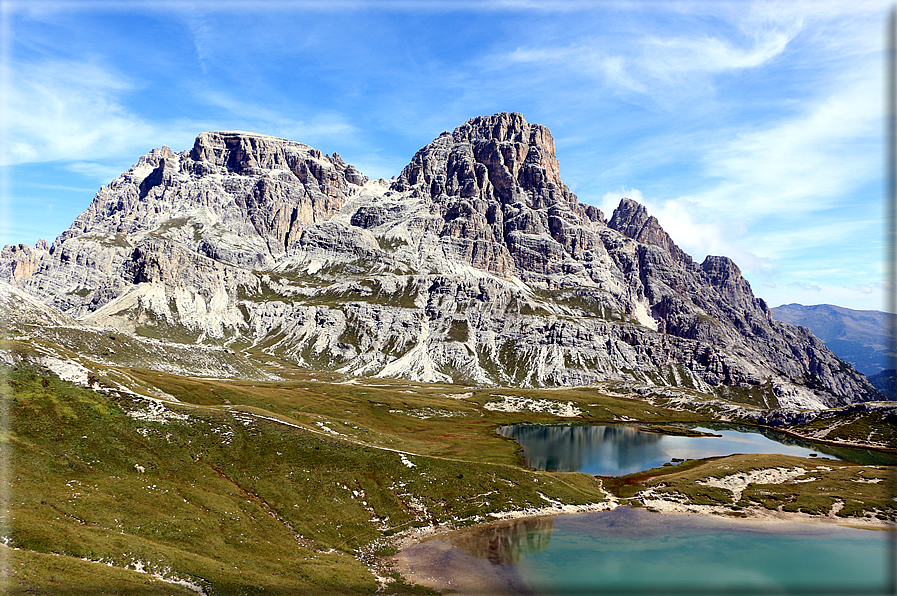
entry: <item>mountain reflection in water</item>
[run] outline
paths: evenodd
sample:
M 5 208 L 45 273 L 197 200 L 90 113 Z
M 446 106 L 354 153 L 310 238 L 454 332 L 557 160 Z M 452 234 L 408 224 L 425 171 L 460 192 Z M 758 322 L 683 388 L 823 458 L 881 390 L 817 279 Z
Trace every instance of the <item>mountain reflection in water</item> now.
M 499 433 L 520 443 L 523 447 L 527 465 L 536 469 L 571 472 L 583 470 L 587 465 L 599 465 L 605 468 L 627 469 L 635 467 L 634 472 L 645 468 L 638 467 L 646 460 L 646 454 L 658 452 L 655 447 L 664 437 L 658 434 L 642 432 L 627 426 L 503 426 L 498 429 Z M 660 455 L 659 465 L 669 460 Z
M 815 523 L 778 522 L 774 523 L 700 515 L 669 515 L 618 506 L 615 510 L 491 524 L 487 527 L 467 529 L 405 548 L 397 562 L 405 576 L 438 590 L 450 589 L 466 596 L 573 594 L 627 594 L 631 596 L 754 594 L 824 594 L 830 596 L 893 594 L 889 571 L 894 563 L 888 533 Z
M 480 527 L 452 536 L 449 540 L 452 545 L 477 558 L 485 559 L 496 565 L 514 565 L 526 556 L 539 553 L 547 549 L 551 540 L 554 517 L 537 517 L 510 521 L 488 526 Z
M 715 436 L 673 436 L 640 431 L 633 427 L 621 425 L 591 426 L 504 426 L 497 429 L 498 434 L 516 440 L 522 447 L 527 466 L 538 469 L 557 471 L 579 471 L 600 476 L 618 476 L 658 467 L 673 460 L 697 459 L 735 454 L 774 453 L 804 457 L 821 454 L 825 457 L 869 465 L 894 465 L 897 461 L 894 454 L 854 448 L 829 446 L 793 438 L 770 430 L 749 429 L 745 427 L 711 424 L 708 428 L 698 427 L 694 430 L 706 432 Z

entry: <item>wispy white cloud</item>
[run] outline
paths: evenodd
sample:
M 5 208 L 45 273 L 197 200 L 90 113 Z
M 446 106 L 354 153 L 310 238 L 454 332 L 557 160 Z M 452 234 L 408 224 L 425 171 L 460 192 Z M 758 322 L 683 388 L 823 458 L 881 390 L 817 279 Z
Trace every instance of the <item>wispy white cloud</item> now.
M 248 102 L 226 93 L 212 90 L 206 90 L 198 95 L 205 104 L 222 109 L 228 113 L 219 117 L 219 121 L 223 121 L 258 132 L 311 144 L 325 142 L 329 143 L 338 142 L 341 147 L 348 146 L 359 131 L 342 113 L 326 110 L 308 110 L 305 118 L 298 119 L 287 116 L 284 111 L 272 108 L 260 103 Z
M 586 42 L 564 47 L 519 47 L 507 55 L 506 59 L 511 63 L 534 64 L 551 72 L 558 67 L 563 67 L 562 71 L 573 70 L 589 76 L 600 77 L 608 86 L 639 92 L 648 92 L 649 86 L 631 73 L 631 60 L 625 56 L 611 52 L 596 44 Z
M 822 289 L 819 285 L 815 283 L 799 282 L 793 282 L 787 285 L 792 288 L 797 288 L 803 291 L 808 292 L 814 292 L 818 293 L 822 291 Z
M 27 181 L 25 182 L 21 182 L 17 185 L 23 188 L 33 188 L 47 190 L 53 190 L 75 192 L 93 192 L 97 189 L 90 187 L 81 187 L 56 184 L 49 184 L 33 181 Z
M 872 76 L 867 70 L 842 77 L 830 94 L 808 104 L 799 114 L 763 128 L 739 131 L 719 143 L 717 147 L 709 147 L 705 159 L 707 176 L 719 183 L 703 193 L 693 195 L 692 200 L 720 209 L 737 199 L 740 217 L 751 217 L 771 213 L 790 213 L 822 210 L 843 199 L 850 188 L 880 175 L 881 86 L 877 76 Z
M 107 163 L 103 163 L 82 161 L 67 163 L 64 167 L 65 170 L 78 174 L 90 180 L 98 180 L 104 183 L 113 180 L 122 174 L 122 169 L 121 165 L 111 165 Z M 125 159 L 130 159 L 136 162 L 138 156 L 129 156 Z
M 801 31 L 801 18 L 785 14 L 778 21 L 767 18 L 741 19 L 742 30 L 733 30 L 731 36 L 703 34 L 644 34 L 620 45 L 613 39 L 594 37 L 559 46 L 544 45 L 522 46 L 507 54 L 504 59 L 511 64 L 525 63 L 551 71 L 561 68 L 561 72 L 574 72 L 598 78 L 608 87 L 619 92 L 645 95 L 665 105 L 675 97 L 690 97 L 711 87 L 712 76 L 725 72 L 756 68 L 783 54 L 790 41 Z
M 882 241 L 879 235 L 881 225 L 879 220 L 868 220 L 851 213 L 845 213 L 836 218 L 828 217 L 805 218 L 797 221 L 789 219 L 774 227 L 770 226 L 769 230 L 753 229 L 750 235 L 751 242 L 760 249 L 766 258 L 774 260 L 786 259 L 796 250 L 807 252 L 813 251 L 826 252 L 832 246 L 848 247 L 857 237 L 864 240 L 863 247 L 876 257 Z M 817 270 L 823 270 L 826 261 L 822 260 Z
M 771 286 L 764 284 L 762 288 L 754 288 L 755 292 L 765 299 L 770 306 L 777 306 L 788 303 L 813 304 L 825 303 L 838 305 L 859 310 L 884 310 L 885 306 L 880 299 L 883 287 L 882 283 L 843 285 L 806 282 L 794 282 L 788 284 Z
M 310 113 L 307 120 L 296 120 L 285 116 L 283 112 L 212 91 L 203 92 L 200 99 L 209 107 L 223 109 L 230 114 L 205 121 L 150 119 L 128 107 L 131 101 L 130 95 L 142 92 L 143 82 L 114 68 L 87 61 L 66 60 L 8 66 L 5 113 L 3 137 L 7 140 L 4 165 L 56 161 L 71 161 L 66 167 L 71 171 L 93 177 L 113 178 L 122 172 L 104 162 L 108 158 L 133 159 L 157 145 L 168 144 L 177 149 L 189 146 L 196 134 L 204 130 L 236 125 L 252 130 L 296 140 L 350 138 L 356 129 L 339 114 L 331 112 Z
M 208 74 L 209 46 L 211 39 L 214 35 L 212 26 L 203 19 L 202 15 L 198 14 L 199 6 L 193 3 L 187 17 L 187 25 L 190 31 L 197 59 L 204 74 Z
M 638 66 L 653 79 L 668 82 L 686 75 L 697 73 L 713 74 L 733 70 L 755 68 L 771 60 L 782 53 L 800 29 L 800 22 L 781 28 L 777 26 L 754 29 L 751 33 L 751 38 L 745 47 L 739 47 L 734 41 L 717 36 L 681 36 L 666 38 L 651 36 L 645 42 L 644 54 Z
M 299 12 L 330 13 L 363 10 L 399 11 L 412 13 L 453 11 L 486 12 L 510 12 L 561 13 L 586 11 L 595 7 L 595 0 L 556 0 L 548 3 L 541 0 L 331 0 L 325 3 L 318 0 L 256 0 L 252 4 L 252 12 L 271 12 L 285 14 Z M 153 10 L 169 13 L 190 10 L 197 5 L 210 13 L 247 13 L 246 0 L 193 0 L 188 3 L 178 0 L 131 0 L 125 4 L 118 0 L 44 0 L 7 0 L 17 10 L 34 16 L 49 11 L 71 10 L 74 6 L 81 10 L 105 10 L 110 11 L 127 9 L 126 4 L 130 9 Z M 653 4 L 674 4 L 670 2 L 633 2 L 629 0 L 603 1 L 604 6 L 626 8 L 634 4 L 649 6 Z
M 21 163 L 113 156 L 155 137 L 156 127 L 125 107 L 122 96 L 136 90 L 137 86 L 133 80 L 117 71 L 89 61 L 71 60 L 58 60 L 12 66 L 6 64 L 5 114 L 3 135 L 8 144 L 5 153 L 6 165 Z
M 845 277 L 844 270 L 873 271 L 877 256 L 861 258 L 859 246 L 871 236 L 873 214 L 847 212 L 850 201 L 873 201 L 868 192 L 880 175 L 880 27 L 891 2 L 872 0 L 670 2 L 659 0 L 609 2 L 513 0 L 260 1 L 177 2 L 170 0 L 47 2 L 14 2 L 16 36 L 0 36 L 3 45 L 14 49 L 0 78 L 5 81 L 5 163 L 63 161 L 50 167 L 60 187 L 70 184 L 60 169 L 73 173 L 71 186 L 111 180 L 145 151 L 165 143 L 177 150 L 188 147 L 198 131 L 226 128 L 250 130 L 306 142 L 328 152 L 337 150 L 368 175 L 395 175 L 418 147 L 473 116 L 511 109 L 550 127 L 557 137 L 563 177 L 584 201 L 599 203 L 609 216 L 621 195 L 644 202 L 680 246 L 699 260 L 706 254 L 728 254 L 762 287 L 784 293 L 810 292 L 790 283 L 816 284 L 824 293 L 837 287 L 876 288 L 879 272 Z M 133 20 L 145 25 L 138 35 L 111 24 Z M 832 243 L 824 258 L 812 256 Z M 429 34 L 449 30 L 452 37 Z
M 723 126 L 709 127 L 706 134 L 692 134 L 687 145 L 697 175 L 678 194 L 667 187 L 665 196 L 644 195 L 641 199 L 682 248 L 699 259 L 707 253 L 731 256 L 760 289 L 757 293 L 771 301 L 831 302 L 855 308 L 879 308 L 880 284 L 880 224 L 877 219 L 878 181 L 881 175 L 881 75 L 879 26 L 868 30 L 881 3 L 866 3 L 865 21 L 846 18 L 844 8 L 825 3 L 815 15 L 806 4 L 752 3 L 751 15 L 735 21 L 742 35 L 753 42 L 733 44 L 722 37 L 689 38 L 681 36 L 660 41 L 648 40 L 655 48 L 670 47 L 673 54 L 640 63 L 656 80 L 678 88 L 690 77 L 710 82 L 715 71 L 756 68 L 786 58 L 796 76 L 806 77 L 807 85 L 801 90 L 763 98 L 768 112 L 746 118 L 735 112 Z M 684 150 L 663 142 L 655 148 L 659 164 Z M 605 203 L 623 194 L 615 191 L 605 196 Z M 724 98 L 746 103 L 750 99 Z M 835 21 L 819 24 L 831 16 Z

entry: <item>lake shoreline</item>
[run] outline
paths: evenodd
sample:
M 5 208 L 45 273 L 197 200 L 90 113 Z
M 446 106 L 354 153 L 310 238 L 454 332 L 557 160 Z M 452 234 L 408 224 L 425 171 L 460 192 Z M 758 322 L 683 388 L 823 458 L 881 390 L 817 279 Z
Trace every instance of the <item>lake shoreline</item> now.
M 496 525 L 512 520 L 531 519 L 585 513 L 609 511 L 622 507 L 633 507 L 610 495 L 608 501 L 583 505 L 554 505 L 544 508 L 509 511 L 490 515 L 491 519 L 484 519 L 472 525 L 457 527 L 452 524 L 433 525 L 410 529 L 391 537 L 391 544 L 400 551 L 382 560 L 389 569 L 400 574 L 407 583 L 422 586 L 439 591 L 452 590 L 460 596 L 465 594 L 462 586 L 454 582 L 449 583 L 415 567 L 412 560 L 404 551 L 411 546 L 443 537 L 453 533 Z M 831 525 L 849 528 L 876 531 L 897 531 L 897 523 L 870 517 L 858 518 L 843 518 L 832 514 L 822 515 L 772 510 L 757 506 L 745 508 L 734 515 L 732 510 L 722 506 L 687 504 L 661 499 L 648 499 L 644 507 L 646 511 L 660 515 L 686 515 L 711 516 L 736 522 L 774 524 L 802 523 Z M 513 586 L 508 585 L 508 593 L 513 593 Z M 490 581 L 502 581 L 490 577 Z
M 394 547 L 400 550 L 412 545 L 434 539 L 447 534 L 490 525 L 512 520 L 545 517 L 555 517 L 559 515 L 587 513 L 610 511 L 622 505 L 615 498 L 605 501 L 580 505 L 555 505 L 538 508 L 532 508 L 489 514 L 488 518 L 484 517 L 473 524 L 461 526 L 456 526 L 452 524 L 432 525 L 413 528 L 400 532 L 391 537 L 391 542 Z
M 529 448 L 528 464 L 536 468 L 567 466 L 601 480 L 602 501 L 572 506 L 543 496 L 545 506 L 487 514 L 409 529 L 390 538 L 390 544 L 400 552 L 384 561 L 409 582 L 437 590 L 452 590 L 460 594 L 478 593 L 477 578 L 489 585 L 488 594 L 521 593 L 513 569 L 495 570 L 473 559 L 464 559 L 447 545 L 483 532 L 502 532 L 519 525 L 540 524 L 539 517 L 550 525 L 557 516 L 617 511 L 621 516 L 648 516 L 667 525 L 694 515 L 690 524 L 702 525 L 713 519 L 761 531 L 782 531 L 790 524 L 812 524 L 821 532 L 823 527 L 883 531 L 897 528 L 895 522 L 876 517 L 880 509 L 891 510 L 890 501 L 882 503 L 876 492 L 860 517 L 841 517 L 838 513 L 856 513 L 850 498 L 858 494 L 851 483 L 877 484 L 883 481 L 880 465 L 868 463 L 837 465 L 827 458 L 810 458 L 820 452 L 816 446 L 783 443 L 754 430 L 693 428 L 689 434 L 651 432 L 642 424 L 635 428 L 596 427 L 566 431 L 518 426 L 500 427 L 498 434 L 517 441 L 525 452 Z M 797 496 L 740 498 L 751 485 L 769 485 L 769 491 L 790 483 L 816 482 Z M 671 476 L 663 482 L 639 477 L 637 483 L 624 491 L 610 480 L 626 475 L 627 467 Z M 840 488 L 829 501 L 816 502 L 803 496 L 807 490 L 833 490 L 832 486 Z M 670 458 L 677 461 L 689 460 L 682 471 L 675 467 L 654 468 Z M 729 452 L 747 447 L 753 455 L 709 456 L 705 453 Z M 630 456 L 621 464 L 607 465 L 620 450 Z M 489 547 L 489 557 L 495 556 L 505 542 L 501 538 Z M 712 498 L 692 487 L 696 484 L 710 487 Z M 814 513 L 784 510 L 785 505 Z M 651 430 L 669 430 L 663 424 Z M 850 509 L 844 512 L 845 502 L 850 503 Z M 571 517 L 569 523 L 581 523 Z
M 643 503 L 648 511 L 664 514 L 699 515 L 712 515 L 723 518 L 749 522 L 780 523 L 807 523 L 832 525 L 857 529 L 884 531 L 892 531 L 897 530 L 897 523 L 872 517 L 840 517 L 832 514 L 822 515 L 766 509 L 760 506 L 751 506 L 736 512 L 724 506 L 685 504 L 674 501 L 662 499 L 645 499 Z
M 897 447 L 892 446 L 884 443 L 873 443 L 840 439 L 835 440 L 822 437 L 817 437 L 810 434 L 803 433 L 781 427 L 773 427 L 761 425 L 757 425 L 758 428 L 762 428 L 784 433 L 804 440 L 821 443 L 832 446 L 839 447 L 867 449 L 884 453 L 893 454 L 897 453 Z
M 723 506 L 684 504 L 675 501 L 659 499 L 650 499 L 644 508 L 652 513 L 682 515 L 711 515 L 727 519 L 750 522 L 787 523 L 815 523 L 862 529 L 885 531 L 897 531 L 897 523 L 870 517 L 839 517 L 835 515 L 819 515 L 797 512 L 772 510 L 757 506 L 745 508 L 737 513 L 745 515 L 734 515 L 732 510 Z M 474 524 L 463 526 L 456 526 L 452 524 L 432 525 L 413 528 L 398 533 L 390 538 L 392 545 L 400 550 L 414 544 L 427 541 L 451 533 L 511 520 L 597 512 L 614 510 L 618 507 L 632 507 L 614 497 L 608 501 L 582 505 L 565 505 L 540 508 L 519 510 L 490 514 L 490 519 L 485 518 Z

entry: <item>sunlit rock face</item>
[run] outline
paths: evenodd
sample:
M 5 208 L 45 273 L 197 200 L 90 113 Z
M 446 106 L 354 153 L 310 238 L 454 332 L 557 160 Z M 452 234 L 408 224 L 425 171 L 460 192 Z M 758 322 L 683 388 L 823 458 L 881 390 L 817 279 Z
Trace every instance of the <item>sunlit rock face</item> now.
M 805 329 L 776 322 L 731 259 L 715 255 L 694 263 L 640 204 L 625 198 L 607 221 L 599 209 L 579 202 L 562 180 L 551 131 L 512 112 L 472 119 L 421 148 L 395 180 L 370 180 L 335 154 L 328 156 L 304 144 L 253 133 L 219 131 L 199 134 L 191 150 L 154 149 L 118 178 L 101 188 L 89 206 L 51 245 L 5 247 L 0 258 L 0 280 L 86 323 L 131 331 L 151 329 L 163 337 L 263 350 L 305 366 L 353 374 L 484 384 L 535 386 L 576 385 L 622 379 L 647 385 L 684 387 L 765 408 L 816 408 L 879 397 L 869 382 L 835 357 Z

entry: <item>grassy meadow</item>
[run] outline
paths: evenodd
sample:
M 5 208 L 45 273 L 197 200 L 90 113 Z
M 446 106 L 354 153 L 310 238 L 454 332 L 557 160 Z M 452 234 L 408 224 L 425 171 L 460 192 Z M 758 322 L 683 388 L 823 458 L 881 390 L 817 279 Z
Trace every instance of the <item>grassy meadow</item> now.
M 807 482 L 770 487 L 751 485 L 735 503 L 728 491 L 695 483 L 699 480 L 757 467 L 814 467 L 818 461 L 782 456 L 736 456 L 697 461 L 618 479 L 600 479 L 585 474 L 544 472 L 523 468 L 516 443 L 495 433 L 496 426 L 512 423 L 609 423 L 627 419 L 658 426 L 710 421 L 707 414 L 671 410 L 589 388 L 538 390 L 454 386 L 382 379 L 346 380 L 326 374 L 278 367 L 279 382 L 190 378 L 138 367 L 96 366 L 91 371 L 91 390 L 64 381 L 37 366 L 23 364 L 3 369 L 2 405 L 7 421 L 0 439 L 6 459 L 2 490 L 3 589 L 10 594 L 262 594 L 372 594 L 385 582 L 387 594 L 424 594 L 428 590 L 407 584 L 379 562 L 379 556 L 393 553 L 389 538 L 416 527 L 444 524 L 460 526 L 493 519 L 491 514 L 544 507 L 551 501 L 574 505 L 602 503 L 611 498 L 629 499 L 649 486 L 697 501 L 726 503 L 736 511 L 751 504 L 827 514 L 836 498 L 846 503 L 839 515 L 894 515 L 887 481 L 857 482 L 886 474 L 865 466 L 840 466 Z M 546 411 L 503 412 L 488 408 L 507 399 L 528 399 L 538 407 L 558 404 L 577 408 L 580 414 L 565 419 Z

